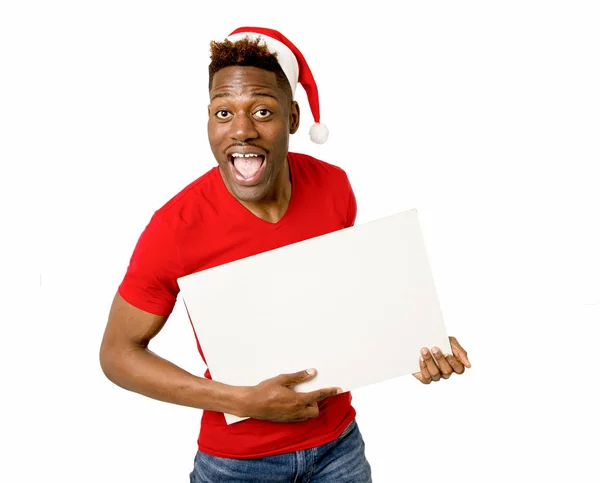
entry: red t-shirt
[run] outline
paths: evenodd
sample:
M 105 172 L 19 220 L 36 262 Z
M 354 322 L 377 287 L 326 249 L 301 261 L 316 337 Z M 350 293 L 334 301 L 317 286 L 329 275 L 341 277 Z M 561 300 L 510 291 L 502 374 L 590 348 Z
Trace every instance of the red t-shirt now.
M 258 218 L 237 201 L 228 191 L 217 166 L 186 187 L 155 213 L 140 237 L 123 280 L 119 287 L 119 293 L 129 303 L 145 311 L 159 315 L 169 315 L 174 307 L 179 290 L 177 281 L 179 277 L 314 237 L 352 226 L 356 217 L 356 200 L 346 173 L 340 168 L 303 154 L 288 153 L 292 184 L 292 194 L 288 209 L 279 222 L 271 223 Z M 348 392 L 327 399 L 319 403 L 320 416 L 302 422 L 282 423 L 250 419 L 227 425 L 223 413 L 204 410 L 198 442 L 198 450 L 219 457 L 240 458 L 254 458 L 302 450 L 328 443 L 338 437 L 355 416 L 355 410 L 351 405 L 352 395 Z M 204 357 L 199 341 L 195 338 L 203 361 Z M 204 375 L 210 379 L 210 367 Z

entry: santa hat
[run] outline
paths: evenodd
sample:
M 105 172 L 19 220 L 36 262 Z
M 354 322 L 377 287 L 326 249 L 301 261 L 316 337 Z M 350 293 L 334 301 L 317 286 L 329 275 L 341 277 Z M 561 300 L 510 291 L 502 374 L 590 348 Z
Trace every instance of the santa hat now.
M 295 45 L 279 32 L 271 29 L 256 27 L 242 27 L 233 31 L 226 39 L 233 42 L 245 38 L 255 39 L 260 38 L 270 52 L 277 55 L 277 59 L 291 86 L 293 97 L 298 83 L 302 84 L 305 90 L 309 104 L 315 123 L 310 129 L 309 134 L 312 141 L 320 144 L 326 142 L 328 135 L 328 128 L 320 122 L 320 115 L 318 89 L 311 71 L 304 57 Z

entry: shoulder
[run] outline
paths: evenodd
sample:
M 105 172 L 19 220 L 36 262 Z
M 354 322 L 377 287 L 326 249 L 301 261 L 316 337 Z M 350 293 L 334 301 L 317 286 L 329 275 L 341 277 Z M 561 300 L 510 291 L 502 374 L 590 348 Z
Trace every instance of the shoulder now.
M 345 170 L 336 165 L 305 154 L 289 153 L 289 157 L 292 173 L 292 183 L 296 182 L 301 188 L 302 198 L 305 204 L 312 206 L 313 210 L 339 220 L 340 226 L 347 227 L 353 225 L 356 215 L 356 201 L 349 178 Z
M 294 163 L 297 169 L 306 175 L 320 178 L 324 181 L 329 182 L 339 182 L 343 184 L 348 183 L 348 176 L 344 169 L 334 164 L 321 160 L 309 155 L 300 153 L 290 152 L 288 154 L 291 163 Z
M 218 184 L 220 177 L 217 166 L 204 174 L 187 185 L 155 211 L 153 218 L 159 219 L 161 223 L 174 228 L 191 220 L 197 220 L 202 211 L 211 207 L 211 201 L 215 199 L 215 194 L 218 189 Z

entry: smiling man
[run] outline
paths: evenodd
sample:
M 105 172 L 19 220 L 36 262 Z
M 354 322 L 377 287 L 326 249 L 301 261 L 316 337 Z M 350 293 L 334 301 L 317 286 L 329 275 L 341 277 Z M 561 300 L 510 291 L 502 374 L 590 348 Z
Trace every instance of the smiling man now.
M 301 113 L 293 95 L 298 82 L 305 88 L 315 124 L 311 129 L 311 139 L 324 143 L 328 131 L 319 121 L 318 91 L 309 67 L 299 50 L 278 31 L 256 28 L 239 28 L 222 42 L 212 42 L 209 75 L 208 137 L 217 166 L 190 184 L 156 212 L 141 235 L 124 278 L 114 298 L 100 352 L 101 365 L 108 378 L 121 387 L 160 400 L 204 410 L 191 482 L 310 481 L 314 483 L 371 482 L 371 474 L 350 393 L 342 393 L 336 388 L 325 388 L 305 394 L 294 391 L 294 386 L 313 377 L 316 371 L 302 368 L 298 373 L 277 375 L 252 387 L 230 386 L 211 379 L 209 368 L 203 378 L 192 375 L 148 350 L 149 341 L 163 328 L 176 302 L 178 277 L 352 226 L 356 217 L 356 200 L 346 173 L 341 168 L 302 154 L 288 152 L 289 136 L 297 131 Z M 414 376 L 425 384 L 460 373 L 470 366 L 465 352 L 452 337 L 453 355 L 422 349 L 421 371 Z M 250 418 L 227 426 L 224 412 Z M 201 341 L 196 340 L 202 359 Z

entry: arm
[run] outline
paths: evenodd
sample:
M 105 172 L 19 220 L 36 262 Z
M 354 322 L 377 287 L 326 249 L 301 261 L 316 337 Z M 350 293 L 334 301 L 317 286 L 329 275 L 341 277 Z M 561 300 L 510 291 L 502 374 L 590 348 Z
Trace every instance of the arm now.
M 283 374 L 266 380 L 255 386 L 231 386 L 193 375 L 148 350 L 149 343 L 160 331 L 169 317 L 151 314 L 135 307 L 127 302 L 117 293 L 113 301 L 100 350 L 100 364 L 107 378 L 122 388 L 159 400 L 180 405 L 232 414 L 237 416 L 284 422 L 291 421 L 301 421 L 319 416 L 318 402 L 342 391 L 337 388 L 328 388 L 306 393 L 296 393 L 290 386 L 312 379 L 317 372 L 302 371 L 292 374 Z
M 245 411 L 242 403 L 244 388 L 228 385 L 193 375 L 157 355 L 148 349 L 149 342 L 158 334 L 169 317 L 151 314 L 135 307 L 127 302 L 117 292 L 112 304 L 100 351 L 100 363 L 103 371 L 107 378 L 120 387 L 155 399 L 175 404 L 244 416 Z

